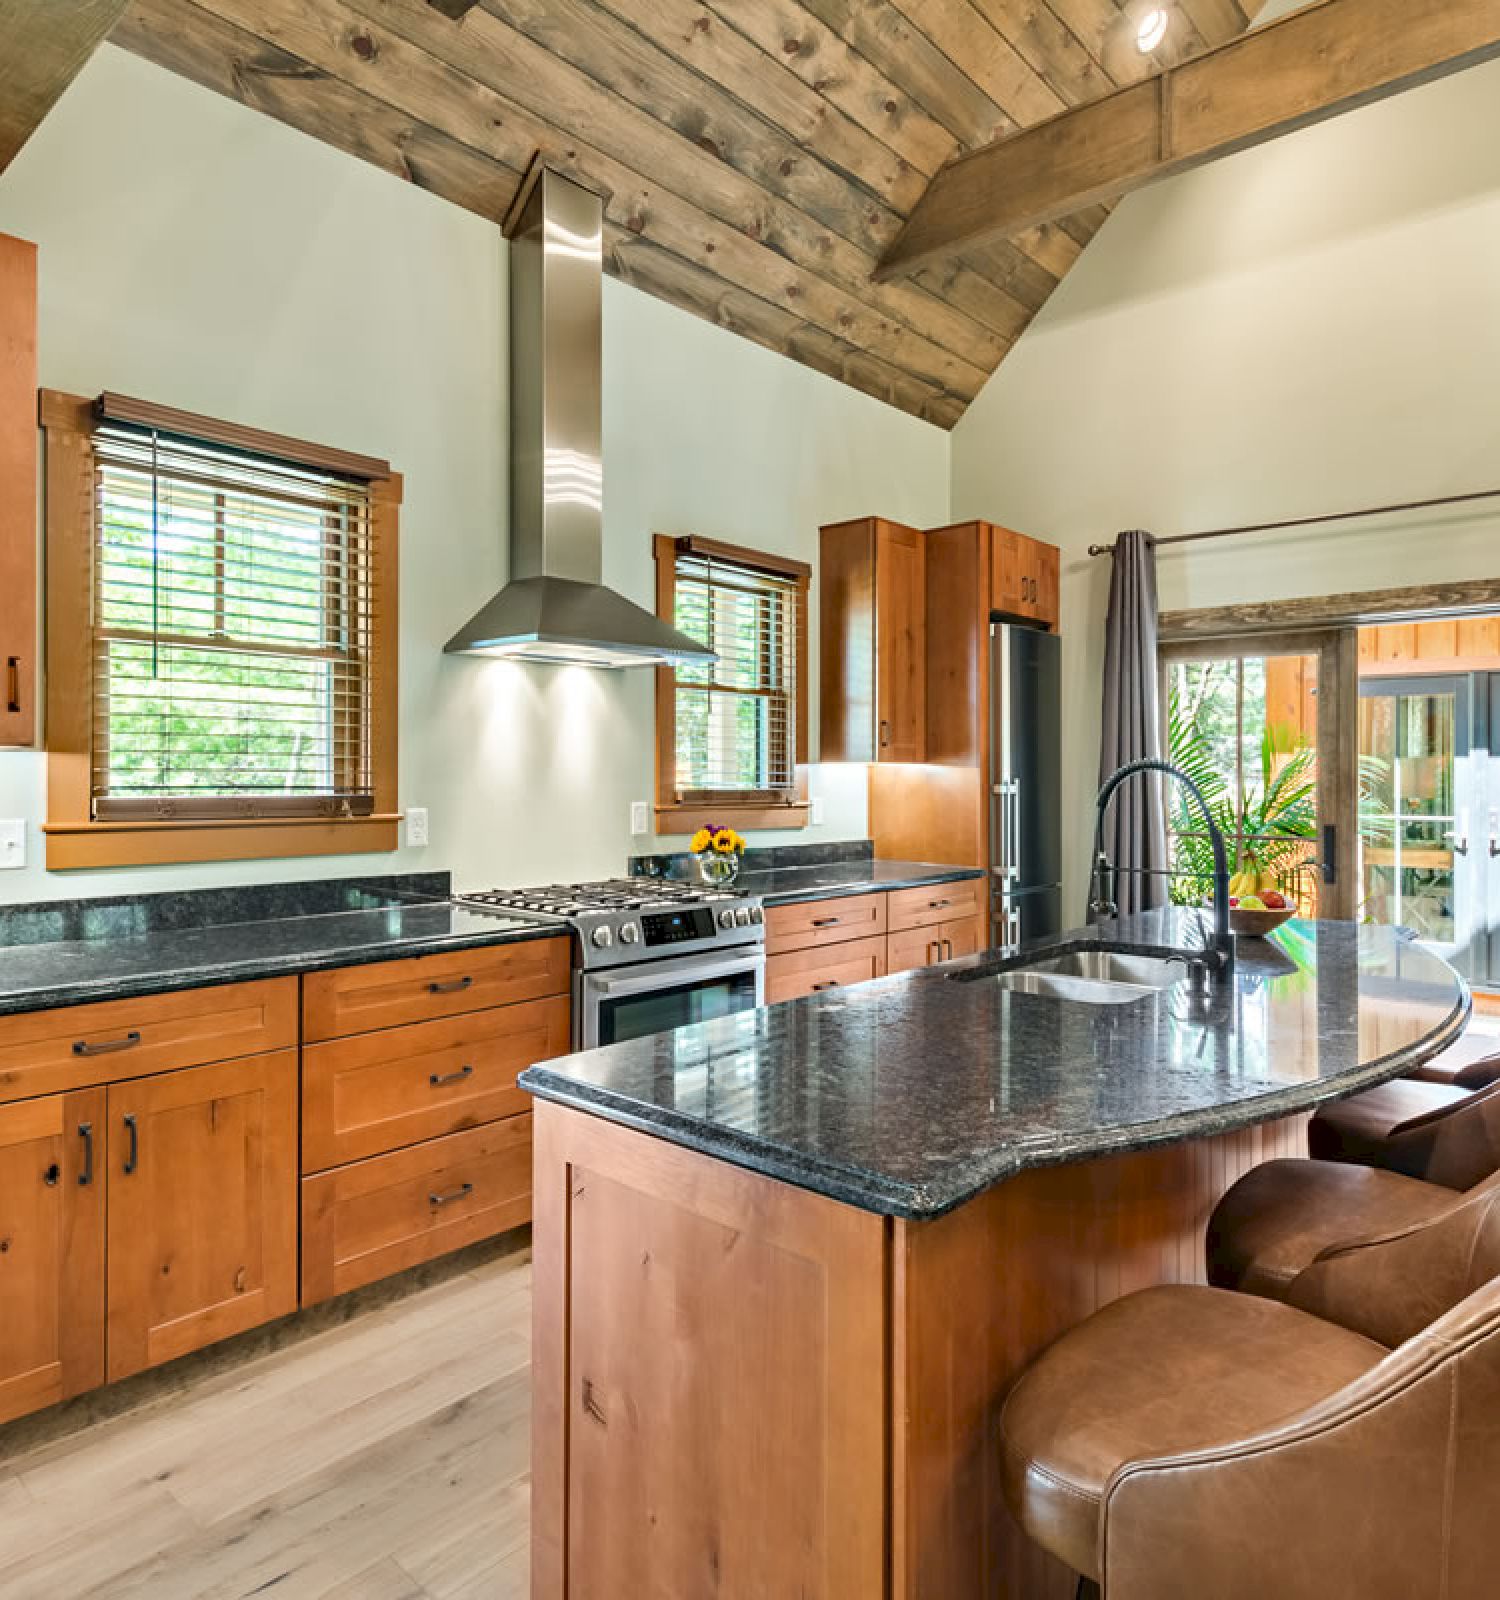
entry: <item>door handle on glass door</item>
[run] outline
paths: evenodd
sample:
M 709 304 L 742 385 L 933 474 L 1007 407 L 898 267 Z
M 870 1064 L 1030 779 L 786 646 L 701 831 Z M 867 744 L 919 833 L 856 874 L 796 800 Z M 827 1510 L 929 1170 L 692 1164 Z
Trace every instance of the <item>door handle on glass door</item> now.
M 1467 836 L 1448 829 L 1443 836 L 1445 840 L 1451 842 L 1456 855 L 1468 855 L 1470 846 Z M 1491 853 L 1496 854 L 1493 839 L 1491 845 Z

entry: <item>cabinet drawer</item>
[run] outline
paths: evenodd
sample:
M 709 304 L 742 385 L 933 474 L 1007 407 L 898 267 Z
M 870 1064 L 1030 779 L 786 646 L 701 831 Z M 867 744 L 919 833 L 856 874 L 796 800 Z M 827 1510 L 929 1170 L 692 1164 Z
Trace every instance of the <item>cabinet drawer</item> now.
M 887 943 L 888 972 L 895 974 L 974 954 L 985 947 L 984 922 L 980 917 L 971 915 L 890 934 Z
M 984 878 L 975 878 L 892 892 L 889 896 L 889 931 L 893 933 L 979 915 L 984 911 Z
M 303 981 L 303 1039 L 314 1041 L 482 1010 L 498 1005 L 568 993 L 570 984 L 570 938 L 560 937 L 356 966 L 308 975 Z
M 103 1002 L 0 1018 L 0 1102 L 59 1092 L 294 1046 L 297 1038 L 296 978 L 288 977 Z
M 567 1053 L 570 1041 L 570 1003 L 561 996 L 308 1045 L 303 1052 L 303 1171 L 307 1174 L 525 1112 L 530 1098 L 515 1085 L 518 1074 L 532 1063 Z
M 531 1116 L 530 1112 L 486 1126 L 454 1134 L 302 1180 L 302 1300 L 309 1304 L 383 1278 L 528 1221 L 531 1213 Z
M 881 893 L 830 899 L 769 908 L 766 913 L 767 952 L 770 957 L 788 951 L 864 938 L 884 933 L 886 926 L 886 895 Z
M 851 940 L 830 946 L 816 946 L 769 957 L 767 964 L 766 993 L 768 1004 L 789 1000 L 827 989 L 862 983 L 884 975 L 886 970 L 886 940 L 878 937 Z

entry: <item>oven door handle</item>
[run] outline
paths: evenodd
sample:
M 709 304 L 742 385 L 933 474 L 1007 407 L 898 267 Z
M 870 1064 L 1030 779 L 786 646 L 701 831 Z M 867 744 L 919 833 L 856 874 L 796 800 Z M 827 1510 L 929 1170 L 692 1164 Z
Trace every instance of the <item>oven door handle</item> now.
M 601 999 L 683 986 L 753 972 L 764 967 L 766 958 L 762 950 L 753 955 L 718 961 L 686 962 L 679 966 L 669 962 L 661 962 L 647 966 L 643 971 L 627 976 L 585 974 L 585 980 L 590 990 Z

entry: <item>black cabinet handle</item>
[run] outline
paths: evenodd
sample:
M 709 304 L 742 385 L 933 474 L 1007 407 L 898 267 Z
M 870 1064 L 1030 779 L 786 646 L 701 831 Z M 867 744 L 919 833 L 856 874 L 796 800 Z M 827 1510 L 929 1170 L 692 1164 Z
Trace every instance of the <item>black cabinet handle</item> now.
M 953 959 L 953 943 L 951 939 L 944 938 L 941 942 L 945 951 L 945 955 L 944 959 Z
M 837 980 L 827 980 L 814 983 L 811 987 L 813 991 L 821 991 L 841 986 Z
M 127 1114 L 122 1118 L 129 1137 L 129 1150 L 123 1166 L 123 1174 L 133 1175 L 139 1166 L 139 1131 L 136 1117 L 132 1114 Z
M 79 1123 L 77 1129 L 79 1137 L 83 1140 L 84 1150 L 84 1168 L 77 1181 L 79 1186 L 88 1186 L 92 1184 L 94 1171 L 94 1144 L 92 1122 Z
M 429 1198 L 430 1206 L 436 1209 L 466 1198 L 473 1192 L 474 1186 L 472 1182 L 464 1182 L 460 1187 L 445 1194 L 430 1193 Z
M 829 916 L 831 917 L 816 918 L 812 920 L 810 925 L 815 928 L 819 928 L 838 925 L 843 919 L 839 916 Z
M 20 657 L 12 655 L 7 658 L 6 670 L 7 674 L 7 689 L 6 693 L 7 711 L 12 714 L 21 712 L 20 683 Z
M 456 980 L 446 981 L 433 981 L 428 984 L 428 993 L 435 995 L 461 992 L 470 988 L 475 980 L 470 976 L 465 976 Z
M 430 1074 L 428 1083 L 433 1087 L 442 1087 L 466 1080 L 473 1075 L 474 1069 L 471 1065 L 465 1064 L 460 1070 L 446 1074 Z
M 950 899 L 945 899 L 929 900 L 929 909 L 938 909 L 948 907 L 952 903 Z
M 127 1050 L 139 1045 L 142 1037 L 139 1031 L 132 1030 L 121 1038 L 101 1041 L 77 1040 L 72 1045 L 72 1054 L 82 1057 L 101 1055 Z

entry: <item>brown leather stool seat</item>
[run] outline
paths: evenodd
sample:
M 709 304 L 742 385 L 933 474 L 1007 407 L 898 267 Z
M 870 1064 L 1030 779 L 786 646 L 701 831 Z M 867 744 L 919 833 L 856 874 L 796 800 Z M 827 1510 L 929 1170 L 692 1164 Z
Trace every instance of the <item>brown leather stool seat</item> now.
M 1404 1079 L 1384 1084 L 1319 1110 L 1309 1128 L 1309 1152 L 1316 1159 L 1343 1161 L 1378 1167 L 1453 1189 L 1468 1190 L 1500 1168 L 1500 1081 L 1472 1092 L 1455 1086 Z
M 1000 1419 L 1004 1493 L 1027 1535 L 1118 1600 L 1494 1600 L 1500 1568 L 1500 1525 L 1492 1488 L 1500 1472 L 1500 1190 L 1499 1178 L 1430 1220 L 1385 1237 L 1329 1248 L 1292 1284 L 1293 1305 L 1212 1288 L 1172 1287 L 1144 1290 L 1105 1307 L 1045 1351 L 1011 1390 Z
M 1251 1169 L 1224 1196 L 1209 1222 L 1207 1236 L 1208 1281 L 1217 1286 L 1283 1301 L 1296 1277 L 1326 1249 L 1353 1239 L 1394 1232 L 1428 1221 L 1451 1209 L 1459 1201 L 1451 1190 L 1376 1168 L 1315 1160 L 1273 1160 Z
M 1467 1061 L 1450 1049 L 1407 1075 L 1409 1079 L 1442 1084 L 1472 1090 L 1486 1087 L 1490 1084 L 1500 1080 L 1500 1054 Z

